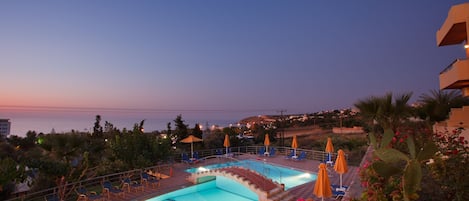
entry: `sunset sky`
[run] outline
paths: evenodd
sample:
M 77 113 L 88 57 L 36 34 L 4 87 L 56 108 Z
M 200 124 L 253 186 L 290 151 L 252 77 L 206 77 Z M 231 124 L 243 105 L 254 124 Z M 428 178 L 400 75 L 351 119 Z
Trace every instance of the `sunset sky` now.
M 0 89 L 1 93 L 0 110 L 20 106 L 25 110 L 32 107 L 143 109 L 180 111 L 187 110 L 204 110 L 263 111 L 274 114 L 278 109 L 284 109 L 291 113 L 313 112 L 330 109 L 349 108 L 358 100 L 374 95 L 383 95 L 387 92 L 401 93 L 413 91 L 415 100 L 420 95 L 438 87 L 438 74 L 455 59 L 464 56 L 463 45 L 437 48 L 435 34 L 444 21 L 451 6 L 465 1 L 422 0 L 418 1 L 323 1 L 305 0 L 285 1 L 267 0 L 159 1 L 0 1 Z

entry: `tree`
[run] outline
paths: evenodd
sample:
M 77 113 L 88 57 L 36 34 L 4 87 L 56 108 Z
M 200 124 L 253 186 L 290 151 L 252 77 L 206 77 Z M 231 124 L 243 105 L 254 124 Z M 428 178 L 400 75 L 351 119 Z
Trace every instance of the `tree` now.
M 6 200 L 9 196 L 15 189 L 15 184 L 24 181 L 26 174 L 24 163 L 21 159 L 23 158 L 19 152 L 23 152 L 20 147 L 22 145 L 13 145 L 2 140 L 0 140 L 0 196 L 0 200 Z M 15 142 L 19 144 L 24 144 L 22 139 L 16 136 L 11 136 L 8 140 L 10 141 L 12 137 L 16 138 Z
M 134 127 L 134 132 L 140 133 L 144 133 L 144 124 L 145 120 L 142 120 L 139 124 L 135 124 Z
M 227 128 L 223 128 L 223 133 L 228 134 L 228 135 L 230 139 L 230 143 L 232 148 L 233 147 L 240 146 L 241 144 L 240 139 L 236 137 L 238 133 L 237 132 L 238 128 L 230 127 L 225 127 Z
M 169 121 L 167 124 L 167 135 L 170 136 L 171 136 L 172 131 L 171 130 L 171 124 Z
M 115 164 L 110 164 L 110 167 L 114 167 L 114 171 L 124 171 L 129 169 L 142 168 L 154 165 L 158 161 L 165 159 L 169 156 L 170 146 L 169 140 L 160 139 L 156 135 L 149 133 L 142 133 L 139 124 L 135 124 L 133 131 L 125 134 L 117 135 L 110 142 L 111 146 L 110 146 L 114 160 L 110 160 Z M 117 164 L 118 166 L 113 165 Z
M 174 136 L 177 140 L 178 143 L 180 140 L 185 138 L 188 137 L 188 125 L 184 124 L 184 120 L 183 120 L 181 115 L 178 115 L 174 121 L 175 125 Z
M 209 136 L 208 134 L 204 140 L 204 142 L 206 146 L 206 148 L 213 149 L 217 149 L 221 147 L 223 147 L 224 138 L 224 134 L 221 130 L 217 129 L 214 129 Z
M 203 132 L 202 131 L 200 128 L 200 125 L 197 123 L 196 123 L 193 130 L 192 129 L 192 133 L 194 136 L 202 139 Z
M 113 124 L 107 121 L 105 121 L 105 123 L 104 132 L 109 133 L 113 131 L 115 130 L 113 129 L 115 129 Z
M 94 124 L 93 131 L 93 136 L 97 137 L 99 138 L 103 136 L 103 127 L 100 125 L 101 117 L 100 115 L 96 115 L 96 120 Z
M 438 122 L 443 121 L 447 119 L 451 108 L 456 108 L 461 107 L 465 105 L 469 105 L 469 99 L 461 95 L 460 90 L 452 90 L 448 91 L 436 90 L 431 90 L 429 94 L 425 94 L 421 95 L 419 101 L 423 104 L 419 108 L 418 112 L 418 116 L 422 119 L 427 120 L 432 124 Z
M 373 126 L 375 122 L 382 128 L 389 128 L 395 131 L 402 124 L 404 120 L 411 116 L 412 112 L 412 108 L 408 105 L 408 101 L 410 100 L 412 93 L 405 93 L 394 98 L 393 97 L 392 93 L 388 93 L 384 96 L 380 97 L 376 97 L 372 96 L 364 100 L 360 100 L 354 104 L 360 111 L 360 115 Z
M 2 175 L 0 178 L 0 198 L 5 199 L 7 199 L 6 198 L 10 192 L 3 192 L 8 190 L 5 186 L 9 186 L 9 184 L 15 184 L 24 180 L 25 176 L 25 169 L 24 165 L 18 163 L 12 159 L 8 157 L 4 159 L 0 158 L 0 174 Z

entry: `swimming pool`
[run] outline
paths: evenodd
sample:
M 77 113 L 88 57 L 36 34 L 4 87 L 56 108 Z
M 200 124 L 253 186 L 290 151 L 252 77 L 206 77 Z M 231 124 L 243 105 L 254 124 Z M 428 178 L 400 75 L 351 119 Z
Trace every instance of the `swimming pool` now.
M 176 191 L 165 194 L 148 200 L 149 201 L 181 201 L 185 200 L 198 201 L 218 201 L 222 199 L 225 201 L 254 201 L 258 200 L 257 195 L 246 187 L 230 179 L 220 176 L 218 176 L 215 180 L 201 184 L 196 185 Z M 272 164 L 261 161 L 248 160 L 239 161 L 205 166 L 187 169 L 186 172 L 191 173 L 232 166 L 244 167 L 255 171 L 279 183 L 284 183 L 286 191 L 287 189 L 315 180 L 318 177 L 314 174 Z

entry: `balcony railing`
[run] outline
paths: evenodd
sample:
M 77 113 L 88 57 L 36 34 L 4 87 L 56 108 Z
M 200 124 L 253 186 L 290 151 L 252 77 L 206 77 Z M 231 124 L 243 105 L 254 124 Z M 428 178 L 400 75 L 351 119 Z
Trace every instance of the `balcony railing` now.
M 445 73 L 449 71 L 453 68 L 454 64 L 458 62 L 459 61 L 464 60 L 462 59 L 455 59 L 452 63 L 447 66 L 444 70 L 440 72 L 440 75 Z

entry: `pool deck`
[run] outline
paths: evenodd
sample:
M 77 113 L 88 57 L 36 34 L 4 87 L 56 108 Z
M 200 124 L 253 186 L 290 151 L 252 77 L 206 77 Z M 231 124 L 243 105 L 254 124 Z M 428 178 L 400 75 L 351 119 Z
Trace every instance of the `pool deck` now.
M 123 201 L 134 201 L 144 200 L 173 191 L 194 185 L 192 183 L 186 180 L 186 179 L 190 174 L 184 171 L 188 168 L 231 161 L 231 159 L 221 158 L 211 158 L 196 164 L 176 163 L 172 165 L 172 175 L 168 178 L 160 180 L 160 186 L 156 188 L 149 187 L 145 187 L 143 191 L 138 191 L 126 192 L 125 197 L 112 196 L 110 200 Z M 254 160 L 259 160 L 278 165 L 315 173 L 317 173 L 320 161 L 307 160 L 299 161 L 295 161 L 287 159 L 283 155 L 279 155 L 272 157 L 260 157 L 256 155 L 251 155 L 247 154 L 237 156 L 236 159 L 241 160 L 249 159 Z M 313 192 L 315 181 L 313 181 L 287 190 L 291 196 L 292 194 L 297 198 L 313 198 L 313 200 L 322 200 L 313 195 Z M 349 166 L 348 172 L 342 176 L 343 184 L 347 186 L 351 185 L 356 176 L 359 167 Z M 331 184 L 339 184 L 340 180 L 340 176 L 329 165 L 328 170 L 328 174 Z M 336 200 L 335 198 L 327 198 L 323 200 L 329 201 Z

